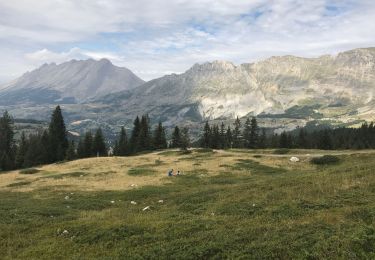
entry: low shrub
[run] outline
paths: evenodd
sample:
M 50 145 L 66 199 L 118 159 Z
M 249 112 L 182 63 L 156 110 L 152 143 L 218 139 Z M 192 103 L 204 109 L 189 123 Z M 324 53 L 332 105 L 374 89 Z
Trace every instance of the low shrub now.
M 273 151 L 273 154 L 287 154 L 291 151 L 289 149 L 285 148 L 280 148 L 282 149 L 277 149 Z
M 311 159 L 311 162 L 312 164 L 321 165 L 335 164 L 339 162 L 340 160 L 337 156 L 329 155 L 325 155 L 321 157 L 316 157 Z
M 155 174 L 157 172 L 153 169 L 149 168 L 144 168 L 138 167 L 140 168 L 135 167 L 137 168 L 132 168 L 128 170 L 128 175 L 135 176 L 146 176 Z
M 196 152 L 201 153 L 209 153 L 213 152 L 213 149 L 209 148 L 199 148 L 201 149 L 197 149 Z
M 28 169 L 23 169 L 18 172 L 21 174 L 34 174 L 39 172 L 39 170 L 34 168 L 26 168 Z

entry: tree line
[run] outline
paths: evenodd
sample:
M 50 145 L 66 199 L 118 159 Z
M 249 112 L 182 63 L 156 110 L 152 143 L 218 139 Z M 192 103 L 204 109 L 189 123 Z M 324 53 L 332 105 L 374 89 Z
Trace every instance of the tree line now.
M 118 138 L 115 143 L 113 152 L 115 156 L 124 156 L 136 154 L 140 152 L 157 150 L 169 148 L 176 148 L 187 149 L 190 144 L 189 130 L 185 127 L 181 129 L 179 126 L 175 126 L 172 133 L 170 142 L 167 141 L 167 136 L 165 128 L 160 121 L 152 130 L 148 115 L 144 115 L 140 118 L 137 116 L 133 123 L 133 127 L 129 139 L 124 127 L 122 127 Z
M 330 149 L 375 149 L 375 123 L 364 123 L 358 128 L 348 128 L 324 129 L 312 131 L 306 128 L 300 128 L 290 132 L 274 133 L 269 129 L 259 127 L 256 117 L 247 118 L 243 126 L 238 116 L 232 126 L 221 123 L 221 125 L 205 123 L 199 141 L 194 144 L 198 147 L 217 149 L 242 148 L 250 149 L 271 148 Z M 69 139 L 60 106 L 57 106 L 52 114 L 48 128 L 37 133 L 28 135 L 21 133 L 20 140 L 16 143 L 14 139 L 13 119 L 6 110 L 0 119 L 0 170 L 10 170 L 74 159 L 108 155 L 109 146 L 100 127 L 92 135 L 91 131 L 86 132 L 76 145 L 74 141 Z M 145 151 L 151 151 L 169 148 L 176 148 L 187 149 L 191 144 L 188 127 L 175 126 L 168 142 L 166 130 L 160 121 L 152 130 L 148 114 L 135 118 L 129 137 L 123 126 L 113 147 L 113 156 L 129 156 Z
M 216 124 L 211 125 L 207 122 L 205 123 L 198 145 L 200 147 L 216 149 L 241 148 L 255 149 L 264 148 L 284 148 L 307 149 L 321 149 L 325 150 L 344 149 L 375 149 L 375 126 L 373 122 L 369 123 L 364 123 L 358 128 L 347 128 L 343 127 L 333 129 L 329 128 L 316 130 L 310 130 L 307 128 L 299 128 L 293 131 L 279 133 L 267 133 L 267 129 L 259 127 L 257 121 L 256 117 L 247 118 L 243 126 L 238 116 L 232 126 L 226 126 L 222 122 L 220 126 Z
M 0 171 L 31 167 L 32 166 L 53 163 L 65 160 L 73 160 L 79 158 L 86 158 L 98 156 L 107 156 L 109 148 L 105 137 L 100 127 L 92 134 L 91 130 L 86 132 L 76 145 L 73 140 L 69 140 L 64 120 L 60 106 L 57 106 L 52 114 L 48 129 L 33 134 L 27 135 L 22 131 L 20 139 L 16 144 L 14 137 L 13 120 L 6 110 L 0 120 Z M 180 129 L 177 125 L 173 131 L 169 144 L 166 135 L 166 130 L 160 121 L 152 131 L 149 116 L 144 114 L 140 119 L 138 115 L 134 121 L 132 131 L 129 139 L 124 127 L 122 127 L 118 138 L 115 142 L 113 150 L 113 155 L 120 156 L 127 156 L 136 154 L 143 151 L 150 151 L 168 148 L 178 148 L 187 149 L 190 144 L 190 140 L 188 128 Z

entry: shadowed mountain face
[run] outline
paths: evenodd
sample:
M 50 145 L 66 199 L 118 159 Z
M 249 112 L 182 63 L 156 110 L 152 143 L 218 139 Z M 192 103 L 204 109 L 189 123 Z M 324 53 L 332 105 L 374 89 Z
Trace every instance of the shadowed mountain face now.
M 87 99 L 120 91 L 132 89 L 144 83 L 144 81 L 139 78 L 128 69 L 114 66 L 109 60 L 105 59 L 97 61 L 90 59 L 83 61 L 78 61 L 74 60 L 57 65 L 53 63 L 51 64 L 46 64 L 35 70 L 27 73 L 10 83 L 0 88 L 0 104 L 4 105 L 18 103 L 23 104 L 28 103 L 36 105 L 60 103 L 65 104 L 81 102 Z
M 108 70 L 122 70 L 111 65 L 106 61 L 88 61 L 80 62 L 74 61 L 58 66 L 76 67 L 76 63 L 95 63 L 95 72 L 87 79 L 87 69 L 75 69 L 76 75 L 65 77 L 62 72 L 54 77 L 49 72 L 51 80 L 59 82 L 42 95 L 43 88 L 40 84 L 33 93 L 45 99 L 65 98 L 61 103 L 66 103 L 63 107 L 71 128 L 78 130 L 105 124 L 109 130 L 117 131 L 120 125 L 130 126 L 135 116 L 148 113 L 153 122 L 160 120 L 166 125 L 183 124 L 198 125 L 204 120 L 232 120 L 237 116 L 259 115 L 262 126 L 287 129 L 305 125 L 309 121 L 327 122 L 334 125 L 355 125 L 364 120 L 370 121 L 375 119 L 375 101 L 373 97 L 375 90 L 375 47 L 366 49 L 357 49 L 332 56 L 324 56 L 317 58 L 303 58 L 291 56 L 274 57 L 255 63 L 244 64 L 237 66 L 227 61 L 217 61 L 195 65 L 182 74 L 168 75 L 139 85 L 139 78 L 134 85 L 118 84 L 122 81 L 114 77 L 114 72 L 108 73 Z M 19 117 L 41 119 L 49 113 L 50 106 L 26 105 L 20 101 L 23 107 L 3 106 Z M 20 83 L 15 88 L 11 86 L 0 92 L 0 101 L 4 99 L 4 93 L 12 93 L 24 89 Z M 77 84 L 67 83 L 76 77 L 87 83 L 78 88 Z M 36 70 L 52 69 L 57 66 L 52 64 Z M 78 104 L 70 104 L 70 97 L 82 102 Z M 62 95 L 58 86 L 63 86 L 66 90 Z M 24 75 L 19 81 L 29 77 L 33 72 Z M 26 93 L 19 93 L 16 98 L 25 97 Z M 125 89 L 119 92 L 117 87 Z M 107 75 L 104 78 L 98 75 Z

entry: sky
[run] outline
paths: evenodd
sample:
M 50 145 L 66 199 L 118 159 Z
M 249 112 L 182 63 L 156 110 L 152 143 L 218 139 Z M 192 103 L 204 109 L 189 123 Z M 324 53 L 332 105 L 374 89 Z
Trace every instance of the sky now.
M 0 0 L 0 84 L 9 81 L 45 63 L 61 63 L 72 59 L 109 58 L 115 65 L 127 67 L 144 80 L 148 80 L 172 73 L 182 73 L 196 63 L 217 60 L 226 60 L 237 64 L 255 61 L 277 55 L 296 55 L 306 57 L 313 57 L 326 54 L 333 54 L 354 48 L 375 46 L 375 0 L 210 0 L 78 0 Z

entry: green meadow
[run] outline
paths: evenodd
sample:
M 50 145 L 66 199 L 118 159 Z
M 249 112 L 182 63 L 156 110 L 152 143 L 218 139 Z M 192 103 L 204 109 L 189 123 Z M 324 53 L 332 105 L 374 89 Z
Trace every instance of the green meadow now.
M 93 158 L 39 167 L 31 169 L 0 174 L 0 259 L 229 259 L 375 259 L 375 151 L 357 151 L 332 152 L 337 160 L 327 160 L 315 165 L 311 160 L 331 153 L 324 151 L 302 150 L 284 151 L 280 154 L 272 150 L 249 151 L 243 150 L 214 151 L 207 149 L 187 153 L 171 150 L 130 157 Z M 183 173 L 179 176 L 167 177 L 167 171 L 172 168 Z M 293 163 L 289 159 L 294 155 L 301 160 Z

